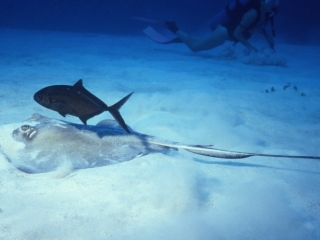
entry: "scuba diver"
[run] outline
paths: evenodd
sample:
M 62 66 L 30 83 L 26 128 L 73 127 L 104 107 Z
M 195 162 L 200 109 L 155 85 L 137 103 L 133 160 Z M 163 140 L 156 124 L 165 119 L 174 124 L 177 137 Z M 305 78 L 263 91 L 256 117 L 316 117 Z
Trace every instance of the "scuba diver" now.
M 209 21 L 209 25 L 212 31 L 209 35 L 201 38 L 191 36 L 178 28 L 175 22 L 169 21 L 160 22 L 141 18 L 135 18 L 167 28 L 177 36 L 169 38 L 160 34 L 150 27 L 146 28 L 144 32 L 148 37 L 157 42 L 165 44 L 170 43 L 176 43 L 181 42 L 187 45 L 191 51 L 196 52 L 212 49 L 223 44 L 227 40 L 238 42 L 245 46 L 251 52 L 255 52 L 259 51 L 247 40 L 256 32 L 261 32 L 265 37 L 270 48 L 274 50 L 274 42 L 272 36 L 267 33 L 265 29 L 266 24 L 270 21 L 272 28 L 272 35 L 275 35 L 273 20 L 273 16 L 277 11 L 279 3 L 279 0 L 234 0 L 210 20 Z

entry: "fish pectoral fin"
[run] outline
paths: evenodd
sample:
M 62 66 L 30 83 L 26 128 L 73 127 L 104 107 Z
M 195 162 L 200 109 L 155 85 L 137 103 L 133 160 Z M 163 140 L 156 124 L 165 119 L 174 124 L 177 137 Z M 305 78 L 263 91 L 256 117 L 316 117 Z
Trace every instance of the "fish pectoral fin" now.
M 61 115 L 64 117 L 68 114 L 65 113 L 70 113 L 72 115 L 76 115 L 76 114 L 72 108 L 67 104 L 59 101 L 54 101 L 52 105 L 53 105 L 52 109 L 56 111 Z

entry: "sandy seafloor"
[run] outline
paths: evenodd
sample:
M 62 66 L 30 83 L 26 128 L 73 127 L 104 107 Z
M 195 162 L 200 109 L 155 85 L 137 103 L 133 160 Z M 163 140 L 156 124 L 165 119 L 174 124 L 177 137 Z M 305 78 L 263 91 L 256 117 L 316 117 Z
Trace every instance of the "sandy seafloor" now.
M 320 47 L 277 44 L 275 54 L 266 50 L 256 56 L 248 56 L 240 45 L 233 48 L 229 43 L 217 49 L 201 53 L 192 53 L 183 45 L 159 45 L 143 37 L 113 36 L 97 34 L 47 32 L 1 29 L 0 34 L 0 125 L 21 122 L 36 112 L 48 117 L 63 119 L 59 114 L 42 107 L 33 100 L 33 93 L 44 87 L 57 84 L 73 85 L 81 77 L 86 88 L 110 105 L 131 92 L 135 92 L 121 110 L 122 115 L 128 124 L 137 131 L 163 138 L 190 144 L 212 144 L 216 147 L 229 150 L 276 154 L 307 155 L 320 155 L 320 81 L 319 77 Z M 15 169 L 1 153 L 0 159 L 0 239 L 201 239 L 320 239 L 320 161 L 315 160 L 255 157 L 237 160 L 215 159 L 180 151 L 167 155 L 156 153 L 122 163 L 103 167 L 79 170 L 61 178 L 58 173 L 27 174 Z M 89 120 L 88 124 L 95 124 L 103 119 L 113 118 L 106 112 Z M 71 116 L 65 120 L 80 123 L 79 119 Z M 283 87 L 290 82 L 291 86 L 284 91 Z M 263 47 L 265 43 L 255 43 L 259 47 Z M 273 88 L 275 92 L 265 92 Z

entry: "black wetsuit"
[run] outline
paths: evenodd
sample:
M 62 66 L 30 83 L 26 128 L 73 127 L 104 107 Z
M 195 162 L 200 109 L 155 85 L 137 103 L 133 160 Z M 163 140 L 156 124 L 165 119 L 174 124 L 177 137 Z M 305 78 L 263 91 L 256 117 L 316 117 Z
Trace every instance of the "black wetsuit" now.
M 260 5 L 260 1 L 252 0 L 245 4 L 242 4 L 239 0 L 235 0 L 236 5 L 234 8 L 230 9 L 229 4 L 225 9 L 225 11 L 229 19 L 229 21 L 220 24 L 228 30 L 228 33 L 231 40 L 236 41 L 238 40 L 233 35 L 235 30 L 240 23 L 245 13 L 252 9 L 256 10 L 257 12 L 257 16 L 254 22 L 248 27 L 244 30 L 243 34 L 246 39 L 250 38 L 252 34 L 250 30 L 255 27 L 258 22 L 260 21 L 261 15 Z

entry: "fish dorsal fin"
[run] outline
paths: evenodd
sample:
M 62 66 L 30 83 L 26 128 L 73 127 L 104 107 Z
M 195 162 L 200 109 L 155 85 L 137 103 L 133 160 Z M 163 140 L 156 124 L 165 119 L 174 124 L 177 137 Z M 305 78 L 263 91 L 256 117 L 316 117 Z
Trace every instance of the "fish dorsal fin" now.
M 79 79 L 74 85 L 74 87 L 81 88 L 85 88 L 83 86 L 82 79 Z

